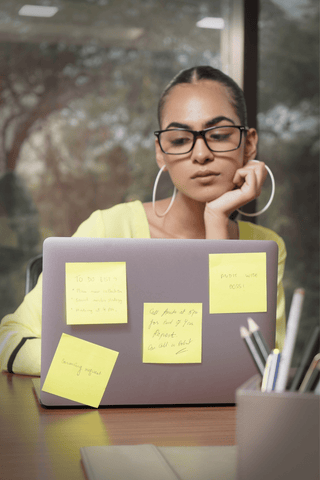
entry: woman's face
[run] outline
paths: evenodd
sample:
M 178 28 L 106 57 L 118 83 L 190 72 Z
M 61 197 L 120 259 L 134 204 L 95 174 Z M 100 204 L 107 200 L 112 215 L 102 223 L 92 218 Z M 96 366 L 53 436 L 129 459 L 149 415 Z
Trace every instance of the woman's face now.
M 165 165 L 173 182 L 180 192 L 197 201 L 204 202 L 210 202 L 235 187 L 233 180 L 236 170 L 243 166 L 249 158 L 245 157 L 245 148 L 246 140 L 243 136 L 240 148 L 230 152 L 213 152 L 209 150 L 202 138 L 198 137 L 192 151 L 187 154 L 177 155 L 164 154 L 161 150 L 157 139 L 156 142 L 156 154 L 157 162 L 160 168 Z M 217 82 L 203 80 L 193 84 L 183 84 L 175 86 L 167 96 L 162 113 L 162 130 L 173 128 L 182 128 L 199 131 L 210 127 L 224 125 L 240 125 L 240 121 L 231 102 L 230 95 L 226 87 Z

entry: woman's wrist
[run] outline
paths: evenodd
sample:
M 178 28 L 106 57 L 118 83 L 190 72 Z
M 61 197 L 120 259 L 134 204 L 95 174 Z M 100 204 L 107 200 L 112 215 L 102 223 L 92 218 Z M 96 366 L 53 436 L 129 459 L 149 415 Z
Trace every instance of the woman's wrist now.
M 221 212 L 217 212 L 207 206 L 204 213 L 205 230 L 206 234 L 206 239 L 230 239 L 229 224 L 229 219 L 227 215 Z

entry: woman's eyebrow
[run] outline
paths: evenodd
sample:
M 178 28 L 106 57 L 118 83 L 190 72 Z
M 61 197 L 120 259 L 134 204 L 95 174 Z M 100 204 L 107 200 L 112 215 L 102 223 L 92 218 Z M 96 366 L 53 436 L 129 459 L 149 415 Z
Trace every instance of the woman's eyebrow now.
M 214 126 L 219 123 L 223 121 L 227 121 L 233 123 L 231 124 L 235 125 L 235 122 L 230 118 L 223 116 L 217 116 L 219 117 L 214 117 L 214 118 L 205 123 L 205 128 L 210 128 L 208 127 Z
M 189 130 L 191 129 L 190 125 L 180 123 L 176 122 L 171 122 L 166 128 L 166 129 L 173 128 L 171 127 L 176 128 L 189 129 Z
M 217 124 L 223 121 L 227 121 L 233 124 L 234 126 L 235 122 L 232 119 L 224 116 L 219 116 L 213 118 L 205 123 L 204 128 L 208 128 Z M 177 122 L 172 122 L 164 129 L 174 128 L 178 128 L 183 129 L 192 130 L 192 127 L 190 125 Z

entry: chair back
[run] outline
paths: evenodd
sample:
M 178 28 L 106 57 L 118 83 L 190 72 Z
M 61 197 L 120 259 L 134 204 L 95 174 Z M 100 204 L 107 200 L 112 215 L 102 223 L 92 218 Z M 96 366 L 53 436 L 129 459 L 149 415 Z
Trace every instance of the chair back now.
M 26 269 L 26 277 L 25 294 L 29 293 L 34 287 L 36 284 L 40 274 L 41 274 L 42 270 L 42 254 L 39 254 L 31 259 L 28 263 Z

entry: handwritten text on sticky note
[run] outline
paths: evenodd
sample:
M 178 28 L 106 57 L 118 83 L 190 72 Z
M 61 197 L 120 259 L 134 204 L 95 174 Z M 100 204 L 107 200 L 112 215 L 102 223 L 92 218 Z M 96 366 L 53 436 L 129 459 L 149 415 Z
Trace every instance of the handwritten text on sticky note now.
M 266 252 L 255 252 L 251 253 L 213 254 L 209 254 L 209 293 L 210 313 L 232 313 L 265 312 L 267 309 L 266 256 Z
M 125 262 L 94 262 L 84 263 L 66 263 L 66 312 L 67 324 L 92 324 L 127 323 L 127 296 L 126 273 L 126 266 Z
M 43 391 L 87 405 L 97 408 L 100 403 L 118 356 L 118 352 L 63 333 L 60 340 L 47 375 L 43 387 Z
M 202 353 L 202 303 L 145 303 L 144 308 L 143 331 L 143 363 L 201 363 Z

